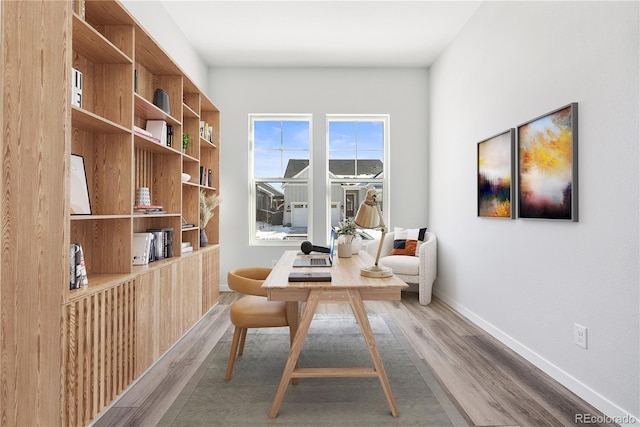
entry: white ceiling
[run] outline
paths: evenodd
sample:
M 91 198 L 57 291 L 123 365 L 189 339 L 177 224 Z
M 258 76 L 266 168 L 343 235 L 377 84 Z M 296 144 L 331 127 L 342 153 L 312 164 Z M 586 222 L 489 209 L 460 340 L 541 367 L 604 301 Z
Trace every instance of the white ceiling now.
M 453 39 L 480 5 L 481 1 L 433 1 L 429 0 L 395 1 L 360 0 L 356 1 L 302 0 L 277 1 L 212 0 L 160 0 L 163 5 L 194 48 L 208 66 L 364 67 L 428 67 Z

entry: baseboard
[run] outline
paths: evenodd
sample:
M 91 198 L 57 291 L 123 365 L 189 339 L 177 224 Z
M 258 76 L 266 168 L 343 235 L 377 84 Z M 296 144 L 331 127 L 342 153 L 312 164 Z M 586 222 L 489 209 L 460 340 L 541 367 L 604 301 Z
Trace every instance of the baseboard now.
M 577 379 L 521 343 L 473 312 L 449 297 L 445 294 L 434 289 L 433 294 L 459 314 L 463 316 L 530 362 L 564 386 L 593 406 L 604 414 L 606 419 L 598 421 L 614 422 L 622 426 L 637 426 L 640 419 L 640 414 L 633 415 L 623 409 Z
M 222 292 L 231 292 L 231 290 L 228 285 L 229 284 L 220 284 L 219 287 L 219 291 Z

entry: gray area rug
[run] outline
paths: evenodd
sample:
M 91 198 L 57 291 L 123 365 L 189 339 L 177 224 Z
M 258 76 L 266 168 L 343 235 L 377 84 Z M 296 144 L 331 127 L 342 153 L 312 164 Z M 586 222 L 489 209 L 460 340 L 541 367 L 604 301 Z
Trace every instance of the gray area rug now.
M 391 417 L 387 401 L 377 378 L 334 378 L 300 379 L 297 385 L 289 384 L 277 417 L 271 420 L 268 416 L 288 354 L 289 344 L 288 328 L 250 329 L 247 335 L 244 354 L 236 360 L 232 378 L 228 383 L 224 381 L 233 330 L 232 325 L 190 380 L 159 423 L 163 426 L 267 426 L 276 425 L 299 426 L 464 426 L 468 425 L 436 381 L 431 371 L 418 356 L 391 317 L 386 315 L 368 315 L 400 414 L 398 418 Z M 371 367 L 372 363 L 358 325 L 352 315 L 317 314 L 313 320 L 299 360 L 300 367 Z

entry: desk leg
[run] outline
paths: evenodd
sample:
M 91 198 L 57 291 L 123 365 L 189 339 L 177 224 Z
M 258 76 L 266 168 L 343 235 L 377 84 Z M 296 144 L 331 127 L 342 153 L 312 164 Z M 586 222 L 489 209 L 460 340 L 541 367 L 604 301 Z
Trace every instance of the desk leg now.
M 292 345 L 293 347 L 294 338 L 297 331 L 300 319 L 299 306 L 298 301 L 286 301 L 286 312 L 287 320 L 289 324 L 290 332 L 290 349 Z M 293 378 L 292 384 L 296 385 L 298 382 L 298 378 Z M 296 368 L 298 365 L 296 362 Z
M 349 289 L 348 294 L 351 306 L 362 331 L 365 341 L 375 368 L 377 372 L 383 390 L 386 397 L 393 417 L 398 417 L 399 413 L 397 407 L 383 364 L 379 354 L 377 346 L 366 312 L 359 290 Z
M 300 323 L 297 328 L 293 342 L 291 346 L 290 351 L 274 400 L 269 416 L 271 418 L 275 418 L 282 402 L 290 379 L 297 364 L 299 356 L 301 351 L 312 320 L 320 300 L 320 292 L 317 290 L 311 290 L 308 296 Z

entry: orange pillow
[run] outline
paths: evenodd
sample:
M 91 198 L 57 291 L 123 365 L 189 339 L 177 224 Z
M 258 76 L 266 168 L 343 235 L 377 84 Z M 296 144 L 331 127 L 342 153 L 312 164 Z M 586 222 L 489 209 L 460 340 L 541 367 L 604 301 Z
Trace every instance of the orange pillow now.
M 418 250 L 420 246 L 425 240 L 425 234 L 428 228 L 409 229 L 396 227 L 394 230 L 394 246 L 390 255 L 400 255 L 417 256 L 419 255 Z
M 404 255 L 415 256 L 417 247 L 417 240 L 394 240 L 394 247 L 391 254 L 394 255 Z

